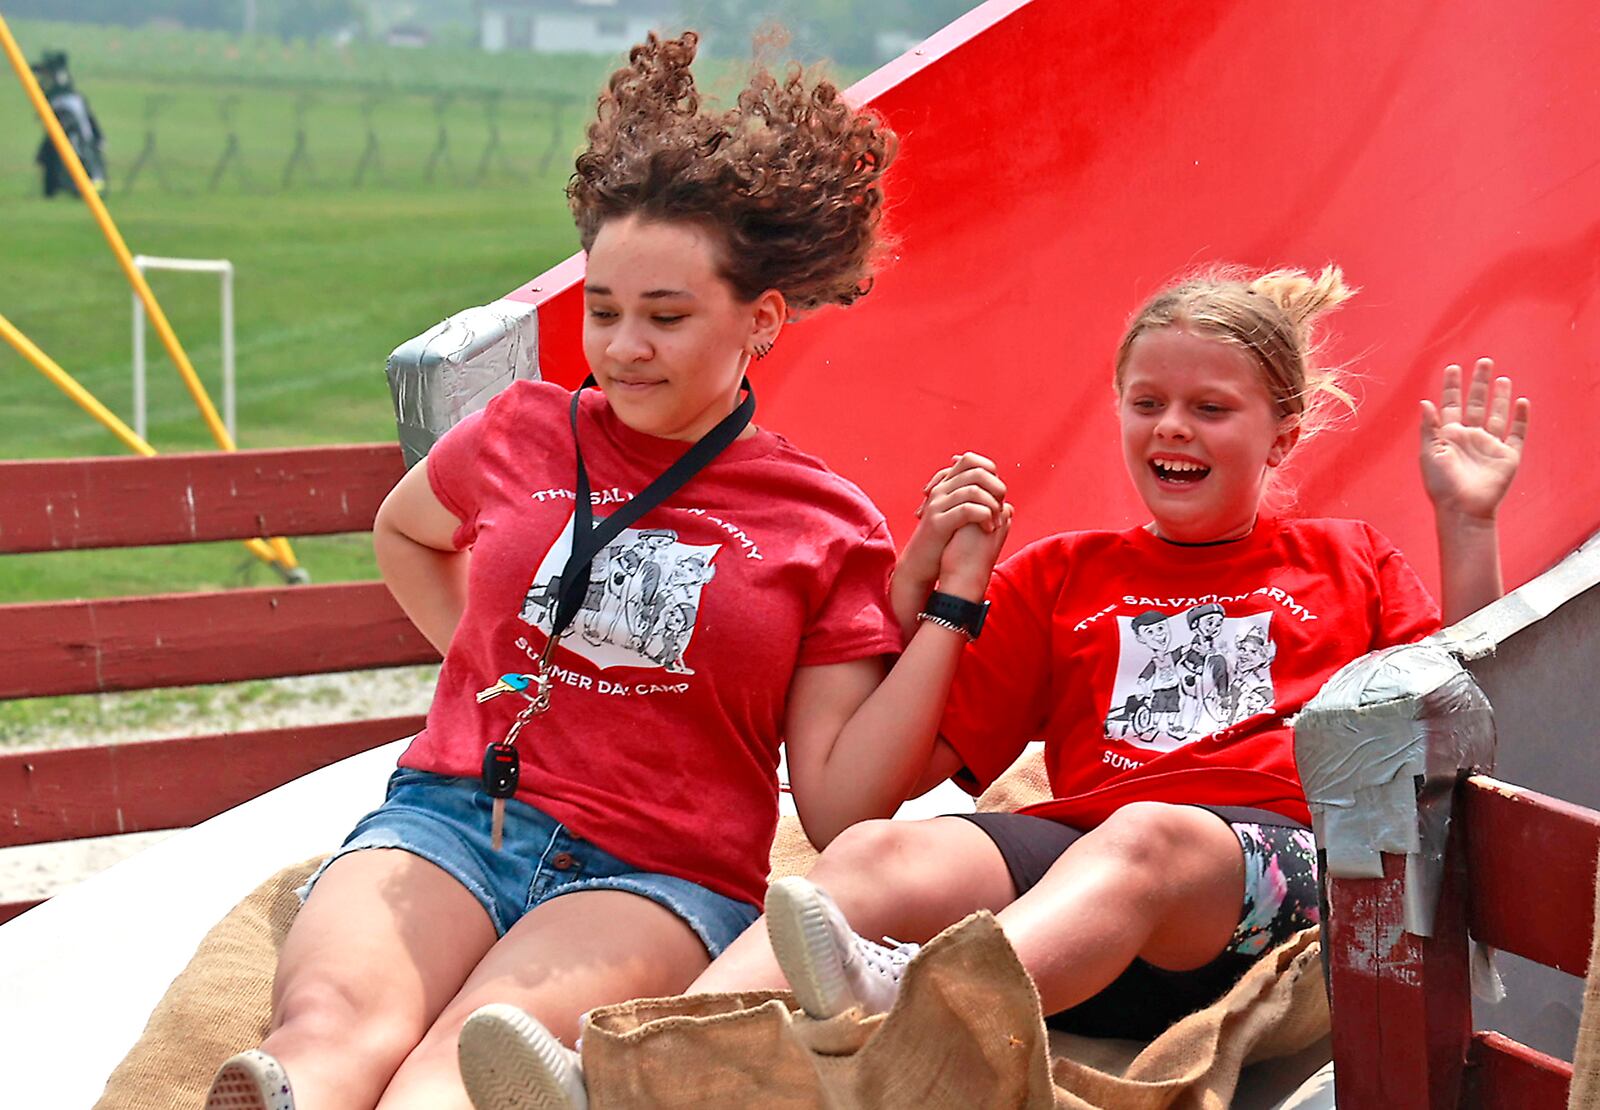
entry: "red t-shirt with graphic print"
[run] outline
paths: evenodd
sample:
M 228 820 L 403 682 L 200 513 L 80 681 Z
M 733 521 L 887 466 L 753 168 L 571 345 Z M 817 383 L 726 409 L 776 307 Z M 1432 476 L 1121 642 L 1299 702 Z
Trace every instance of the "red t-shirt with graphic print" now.
M 548 712 L 533 719 L 518 738 L 521 774 L 517 796 L 615 856 L 646 870 L 679 876 L 731 897 L 760 903 L 777 816 L 777 765 L 787 692 L 796 667 L 841 662 L 899 651 L 902 640 L 886 596 L 895 553 L 883 517 L 859 489 L 769 430 L 741 439 L 595 557 L 583 603 L 554 656 L 556 679 Z M 530 672 L 545 643 L 572 534 L 575 470 L 568 392 L 548 382 L 518 382 L 444 436 L 427 456 L 428 475 L 437 498 L 462 521 L 454 542 L 472 548 L 467 606 L 446 654 L 426 727 L 401 758 L 402 766 L 477 780 L 486 743 L 501 741 L 526 700 L 513 693 L 479 704 L 474 696 L 506 672 Z M 621 423 L 597 389 L 583 394 L 579 425 L 596 524 L 639 492 L 685 451 L 687 444 L 646 436 Z
M 1402 555 L 1374 529 L 1353 520 L 1262 520 L 1245 539 L 1201 547 L 1170 544 L 1140 527 L 1126 531 L 1067 533 L 1032 544 L 997 568 L 988 595 L 993 604 L 982 636 L 965 650 L 940 731 L 966 762 L 961 784 L 978 790 L 994 780 L 1032 740 L 1043 740 L 1053 799 L 1022 811 L 1088 829 L 1131 801 L 1158 801 L 1262 808 L 1307 824 L 1309 815 L 1294 763 L 1291 727 L 1286 723 L 1339 667 L 1371 650 L 1419 639 L 1439 627 L 1438 608 Z

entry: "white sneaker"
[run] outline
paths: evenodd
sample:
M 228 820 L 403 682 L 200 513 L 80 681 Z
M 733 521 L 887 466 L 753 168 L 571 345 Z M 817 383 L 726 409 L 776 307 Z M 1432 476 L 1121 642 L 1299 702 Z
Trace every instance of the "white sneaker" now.
M 476 1010 L 466 1021 L 458 1039 L 459 1064 L 466 1091 L 476 1110 L 587 1110 L 588 1102 L 579 1053 L 566 1047 L 538 1021 L 513 1005 L 492 1003 Z
M 281 1065 L 269 1054 L 253 1049 L 237 1054 L 223 1063 L 215 1075 L 208 1093 L 204 1110 L 294 1110 L 294 1100 L 287 1077 Z
M 770 884 L 765 904 L 770 941 L 779 964 L 804 1011 L 814 1019 L 825 1020 L 858 1005 L 868 1014 L 888 1011 L 897 997 L 904 968 L 919 949 L 919 945 L 894 942 L 888 947 L 857 936 L 831 897 L 804 878 L 788 877 Z

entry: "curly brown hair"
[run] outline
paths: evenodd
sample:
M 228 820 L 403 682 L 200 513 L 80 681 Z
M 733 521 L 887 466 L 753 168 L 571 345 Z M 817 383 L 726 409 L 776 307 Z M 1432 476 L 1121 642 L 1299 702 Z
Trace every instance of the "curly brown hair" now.
M 587 129 L 588 147 L 578 158 L 566 191 L 584 249 L 589 250 L 604 222 L 621 217 L 692 222 L 713 230 L 721 242 L 720 273 L 743 301 L 753 301 L 768 289 L 778 289 L 794 312 L 853 302 L 869 290 L 883 204 L 881 179 L 896 150 L 897 138 L 875 113 L 847 106 L 835 85 L 823 79 L 807 84 L 801 67 L 791 66 L 781 80 L 758 64 L 731 111 L 704 110 L 690 70 L 699 38 L 690 30 L 674 40 L 650 36 L 631 50 L 628 65 L 614 72 L 598 101 L 597 119 Z

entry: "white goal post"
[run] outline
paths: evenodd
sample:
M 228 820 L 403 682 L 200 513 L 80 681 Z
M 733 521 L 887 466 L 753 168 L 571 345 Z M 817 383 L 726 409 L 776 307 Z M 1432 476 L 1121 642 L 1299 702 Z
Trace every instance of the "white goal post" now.
M 142 273 L 152 269 L 220 274 L 221 349 L 223 380 L 222 410 L 223 422 L 230 436 L 236 439 L 235 348 L 233 283 L 234 271 L 231 261 L 175 258 L 135 255 L 134 263 Z M 134 429 L 140 438 L 147 439 L 146 354 L 146 313 L 142 302 L 136 293 L 132 297 L 133 382 Z

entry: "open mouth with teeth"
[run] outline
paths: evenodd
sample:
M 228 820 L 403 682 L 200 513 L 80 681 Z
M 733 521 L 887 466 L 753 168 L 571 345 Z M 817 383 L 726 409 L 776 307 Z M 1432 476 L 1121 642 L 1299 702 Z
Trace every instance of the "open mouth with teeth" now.
M 1180 483 L 1195 483 L 1206 477 L 1210 473 L 1210 468 L 1197 462 L 1167 459 L 1169 460 L 1152 460 L 1150 466 L 1157 478 L 1165 482 Z

